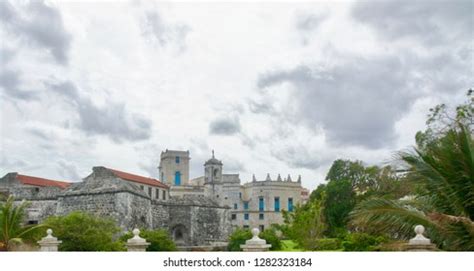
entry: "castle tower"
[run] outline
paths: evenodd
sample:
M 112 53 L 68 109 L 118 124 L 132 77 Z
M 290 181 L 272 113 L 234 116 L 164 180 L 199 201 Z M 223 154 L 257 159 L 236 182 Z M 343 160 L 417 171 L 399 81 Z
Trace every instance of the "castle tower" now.
M 190 158 L 189 151 L 182 151 L 170 150 L 166 149 L 166 151 L 161 153 L 159 169 L 159 174 L 160 181 L 168 185 L 173 186 L 188 185 L 189 181 L 189 162 Z
M 212 158 L 205 162 L 204 166 L 205 168 L 205 183 L 222 183 L 222 169 L 223 165 L 221 161 L 215 158 L 214 153 L 214 149 L 212 152 Z
M 218 202 L 221 203 L 223 202 L 223 199 L 219 197 L 222 195 L 222 188 L 223 184 L 222 171 L 223 165 L 221 161 L 215 158 L 214 153 L 214 149 L 212 152 L 212 158 L 205 162 L 204 166 L 205 170 L 205 180 L 204 184 L 206 188 L 208 194 Z

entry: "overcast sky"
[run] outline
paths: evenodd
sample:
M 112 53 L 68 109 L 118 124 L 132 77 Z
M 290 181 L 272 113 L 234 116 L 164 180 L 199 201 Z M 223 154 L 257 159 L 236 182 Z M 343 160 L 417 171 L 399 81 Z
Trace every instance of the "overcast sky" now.
M 428 109 L 439 103 L 456 104 L 464 100 L 466 90 L 474 86 L 473 37 L 473 1 L 389 1 L 288 4 L 281 3 L 207 4 L 153 3 L 149 1 L 107 2 L 6 1 L 0 0 L 0 176 L 13 171 L 41 177 L 78 181 L 90 173 L 92 167 L 101 165 L 146 176 L 158 177 L 157 168 L 161 151 L 167 149 L 189 150 L 191 155 L 191 177 L 203 176 L 203 164 L 214 148 L 217 158 L 222 160 L 226 173 L 240 173 L 242 182 L 250 181 L 253 173 L 262 181 L 269 172 L 272 177 L 302 174 L 303 186 L 313 189 L 322 182 L 333 160 L 340 158 L 362 160 L 370 165 L 390 162 L 395 151 L 413 146 L 415 132 L 423 129 Z

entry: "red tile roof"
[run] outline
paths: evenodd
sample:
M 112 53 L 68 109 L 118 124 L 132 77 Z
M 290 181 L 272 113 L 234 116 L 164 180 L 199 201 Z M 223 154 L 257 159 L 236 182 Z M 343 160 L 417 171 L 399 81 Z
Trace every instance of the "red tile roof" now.
M 16 179 L 25 185 L 29 185 L 45 187 L 58 187 L 62 189 L 63 189 L 67 188 L 70 184 L 69 182 L 59 181 L 30 176 L 17 174 Z
M 112 169 L 109 168 L 116 176 L 125 180 L 134 182 L 163 188 L 167 189 L 169 187 L 158 180 L 153 178 L 149 178 L 129 173 Z

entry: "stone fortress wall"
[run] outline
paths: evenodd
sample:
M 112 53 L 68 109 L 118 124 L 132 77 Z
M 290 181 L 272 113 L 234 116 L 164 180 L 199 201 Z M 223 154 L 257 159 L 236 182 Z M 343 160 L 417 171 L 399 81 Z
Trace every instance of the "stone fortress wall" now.
M 203 246 L 226 241 L 233 227 L 253 228 L 257 227 L 263 230 L 274 224 L 283 224 L 282 212 L 304 202 L 308 191 L 301 186 L 301 177 L 292 182 L 290 175 L 283 180 L 279 175 L 273 181 L 268 173 L 266 180 L 257 181 L 255 177 L 249 182 L 242 184 L 239 174 L 225 174 L 223 170 L 224 164 L 214 156 L 204 163 L 204 176 L 189 180 L 189 151 L 167 150 L 161 153 L 161 160 L 158 169 L 164 180 L 163 182 L 153 179 L 103 167 L 94 167 L 91 174 L 78 183 L 67 183 L 10 173 L 0 179 L 0 193 L 11 194 L 18 200 L 27 200 L 31 202 L 26 223 L 33 224 L 40 223 L 51 215 L 65 215 L 74 211 L 83 211 L 100 216 L 112 217 L 125 232 L 134 228 L 167 229 L 177 244 L 181 246 Z

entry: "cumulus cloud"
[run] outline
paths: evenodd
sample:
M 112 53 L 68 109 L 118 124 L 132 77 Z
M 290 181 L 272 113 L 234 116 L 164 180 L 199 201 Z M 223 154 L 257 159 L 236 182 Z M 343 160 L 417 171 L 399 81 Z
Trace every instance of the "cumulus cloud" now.
M 350 145 L 358 145 L 370 148 L 379 148 L 394 142 L 394 123 L 410 106 L 417 94 L 411 87 L 415 79 L 411 78 L 409 73 L 404 67 L 402 59 L 395 57 L 386 57 L 382 58 L 354 58 L 348 61 L 332 67 L 322 68 L 301 65 L 289 70 L 274 71 L 261 75 L 257 83 L 259 88 L 270 88 L 275 85 L 285 83 L 290 83 L 293 87 L 291 96 L 296 104 L 295 112 L 298 119 L 302 120 L 305 125 L 315 131 L 322 127 L 327 135 L 328 141 L 335 144 Z
M 15 58 L 16 52 L 12 49 L 2 46 L 0 49 L 0 88 L 6 97 L 22 100 L 34 100 L 39 98 L 36 92 L 30 90 L 26 90 L 22 88 L 21 72 L 11 67 L 11 61 Z
M 150 120 L 140 115 L 128 112 L 124 103 L 119 103 L 111 102 L 102 107 L 95 105 L 91 99 L 80 95 L 76 86 L 72 82 L 68 81 L 58 84 L 54 84 L 48 85 L 52 90 L 63 95 L 67 100 L 71 104 L 75 107 L 79 118 L 77 125 L 79 129 L 90 135 L 103 135 L 107 136 L 117 143 L 125 141 L 135 141 L 148 139 L 151 135 L 151 128 L 152 124 Z
M 80 181 L 81 179 L 80 175 L 78 174 L 77 167 L 73 163 L 66 161 L 62 160 L 57 163 L 57 170 L 60 176 L 70 181 Z
M 68 53 L 71 43 L 71 35 L 65 29 L 60 12 L 56 9 L 48 5 L 43 1 L 29 1 L 25 4 L 15 7 L 8 1 L 0 1 L 0 20 L 1 24 L 10 35 L 15 38 L 19 38 L 25 45 L 35 47 L 47 51 L 59 63 L 65 65 L 68 63 Z
M 326 15 L 318 14 L 301 14 L 297 17 L 296 24 L 296 28 L 301 31 L 312 31 L 318 28 L 321 24 L 326 18 L 327 17 Z
M 149 11 L 145 13 L 143 23 L 144 33 L 151 38 L 156 41 L 162 46 L 166 46 L 170 44 L 177 46 L 180 50 L 184 50 L 186 46 L 186 38 L 191 29 L 188 25 L 182 24 L 171 24 L 165 23 L 162 17 L 158 12 L 154 11 Z
M 387 1 L 379 1 L 375 2 L 363 1 L 357 2 L 352 9 L 352 14 L 355 19 L 372 27 L 379 36 L 389 40 L 406 39 L 408 38 L 417 40 L 429 46 L 445 45 L 453 40 L 460 39 L 465 39 L 466 35 L 472 38 L 474 21 L 473 11 L 474 7 L 474 3 L 468 0 L 440 1 L 435 1 L 429 2 L 421 0 L 391 0 Z
M 220 135 L 233 135 L 238 134 L 241 130 L 241 128 L 239 118 L 235 117 L 233 118 L 219 118 L 211 122 L 209 126 L 209 130 L 211 134 Z

